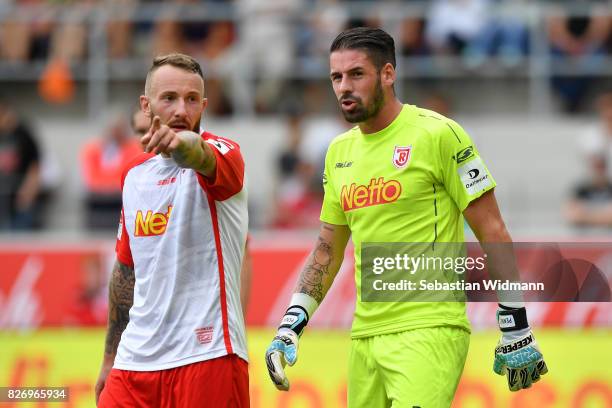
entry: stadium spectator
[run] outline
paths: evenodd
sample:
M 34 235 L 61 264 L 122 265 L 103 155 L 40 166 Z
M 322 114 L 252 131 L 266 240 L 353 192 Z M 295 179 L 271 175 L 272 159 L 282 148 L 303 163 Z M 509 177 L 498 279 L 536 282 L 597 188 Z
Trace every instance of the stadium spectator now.
M 608 164 L 605 158 L 600 156 L 593 156 L 588 159 L 590 177 L 576 186 L 569 201 L 566 206 L 565 211 L 567 220 L 572 224 L 577 226 L 606 227 L 612 227 L 612 183 L 607 176 L 607 170 Z
M 494 4 L 502 4 L 502 0 L 437 0 L 431 8 L 428 16 L 425 33 L 428 46 L 438 53 L 461 55 L 468 67 L 476 67 L 482 65 L 490 56 L 497 55 L 501 63 L 508 67 L 512 67 L 520 63 L 527 51 L 527 32 L 525 22 L 515 15 L 494 15 L 491 11 Z M 408 33 L 413 33 L 408 38 L 418 38 L 417 25 L 413 28 L 409 27 Z
M 274 213 L 270 227 L 282 229 L 310 228 L 318 226 L 318 214 L 321 203 L 321 196 L 314 187 L 313 182 L 316 176 L 314 164 L 305 160 L 302 154 L 303 136 L 303 115 L 298 113 L 291 113 L 288 118 L 287 146 L 278 156 L 277 165 L 278 181 L 275 193 Z
M 423 56 L 428 54 L 429 50 L 424 37 L 425 25 L 425 18 L 417 17 L 412 16 L 404 19 L 401 23 L 398 52 L 401 56 L 408 57 Z
M 41 189 L 40 152 L 38 144 L 28 124 L 5 102 L 0 99 L 0 230 L 30 230 L 38 226 L 38 200 Z
M 489 17 L 487 0 L 436 0 L 431 7 L 426 18 L 427 22 L 425 32 L 425 37 L 428 45 L 432 48 L 434 52 L 441 54 L 451 54 L 460 55 L 485 27 Z
M 145 113 L 141 110 L 139 106 L 136 106 L 132 114 L 131 121 L 131 128 L 135 136 L 139 138 L 145 135 L 149 129 L 151 122 L 150 118 L 147 117 Z
M 319 72 L 327 69 L 327 54 L 329 42 L 333 40 L 337 32 L 341 31 L 346 25 L 348 21 L 348 10 L 343 3 L 338 0 L 322 0 L 320 1 L 311 1 L 312 8 L 312 12 L 306 15 L 305 19 L 299 21 L 295 34 L 297 64 L 307 73 L 314 72 Z
M 576 226 L 597 226 L 612 227 L 612 103 L 612 91 L 601 95 L 597 100 L 597 108 L 599 116 L 598 124 L 589 130 L 581 140 L 581 145 L 588 167 L 588 179 L 580 183 L 575 187 L 571 197 L 565 208 L 565 214 L 568 221 Z
M 494 55 L 498 57 L 498 61 L 505 67 L 511 68 L 519 64 L 527 53 L 528 39 L 528 34 L 525 22 L 517 14 L 494 15 L 487 13 L 488 17 L 485 22 L 482 28 L 470 42 L 467 47 L 464 54 L 468 66 L 476 67 L 483 63 L 489 57 Z M 504 0 L 490 0 L 489 5 L 498 4 L 498 12 Z
M 121 209 L 121 173 L 126 164 L 143 151 L 138 140 L 130 130 L 128 121 L 121 112 L 112 112 L 102 136 L 89 141 L 82 146 L 80 153 L 80 162 L 85 192 L 86 226 L 91 229 L 110 229 L 115 228 Z M 132 114 L 132 122 L 135 129 L 142 130 L 147 124 L 143 121 L 142 114 L 137 111 Z
M 561 97 L 564 111 L 570 113 L 578 111 L 592 81 L 592 75 L 598 71 L 602 66 L 606 43 L 610 36 L 611 28 L 610 18 L 605 12 L 606 3 L 593 3 L 585 1 L 567 2 L 556 7 L 557 13 L 548 19 L 547 25 L 553 61 L 558 66 L 576 69 L 574 75 L 555 74 L 552 78 L 552 84 Z
M 153 42 L 153 55 L 166 54 L 172 52 L 180 52 L 192 55 L 196 58 L 204 61 L 205 68 L 213 70 L 218 66 L 221 71 L 216 71 L 223 73 L 225 68 L 214 61 L 222 57 L 232 48 L 236 35 L 236 27 L 233 21 L 216 20 L 212 21 L 180 21 L 176 19 L 177 15 L 189 13 L 189 8 L 203 4 L 198 0 L 180 0 L 175 2 L 175 7 L 164 9 L 164 18 L 155 23 L 152 34 Z M 206 112 L 217 115 L 231 114 L 233 107 L 221 80 L 213 76 L 208 78 L 206 86 L 210 103 Z M 229 15 L 233 15 L 234 11 L 233 2 L 228 0 L 214 0 L 212 5 L 221 6 L 220 10 Z
M 302 4 L 302 0 L 236 0 L 236 9 L 241 21 L 238 38 L 231 49 L 222 57 L 216 60 L 213 69 L 217 72 L 227 72 L 230 76 L 228 85 L 231 89 L 231 93 L 235 98 L 232 102 L 234 108 L 240 111 L 248 111 L 254 102 L 256 111 L 264 113 L 277 110 L 282 100 L 281 92 L 286 84 L 287 74 L 292 67 L 295 54 L 295 44 L 290 16 L 297 12 Z M 248 60 L 249 64 L 243 63 Z
M 147 76 L 144 95 L 140 96 L 141 108 L 152 120 L 150 129 L 140 140 L 146 152 L 138 156 L 126 167 L 122 175 L 123 200 L 120 226 L 116 249 L 117 258 L 109 287 L 109 316 L 104 358 L 95 390 L 98 407 L 158 406 L 162 400 L 175 407 L 214 406 L 248 407 L 249 399 L 246 339 L 240 292 L 241 270 L 246 242 L 248 220 L 246 191 L 243 186 L 244 165 L 238 144 L 204 131 L 200 136 L 200 121 L 207 102 L 204 96 L 204 77 L 199 63 L 191 57 L 179 53 L 155 58 Z

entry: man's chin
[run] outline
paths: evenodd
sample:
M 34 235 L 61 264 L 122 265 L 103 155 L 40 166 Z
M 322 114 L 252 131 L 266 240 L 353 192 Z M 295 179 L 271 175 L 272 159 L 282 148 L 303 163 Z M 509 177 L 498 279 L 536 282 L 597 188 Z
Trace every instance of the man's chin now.
M 360 112 L 358 113 L 348 113 L 343 111 L 343 115 L 346 121 L 350 123 L 359 123 L 364 122 L 366 118 L 364 114 Z

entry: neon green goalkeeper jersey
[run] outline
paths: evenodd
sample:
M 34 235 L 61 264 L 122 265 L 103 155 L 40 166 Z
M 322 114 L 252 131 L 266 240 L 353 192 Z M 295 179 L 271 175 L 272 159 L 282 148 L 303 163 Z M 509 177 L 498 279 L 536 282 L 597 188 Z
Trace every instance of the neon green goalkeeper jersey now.
M 405 104 L 403 109 L 390 125 L 376 133 L 363 135 L 358 126 L 335 138 L 330 145 L 326 156 L 323 180 L 325 195 L 320 219 L 325 223 L 349 226 L 355 248 L 355 274 L 357 289 L 357 301 L 351 336 L 357 338 L 402 331 L 417 328 L 450 325 L 470 329 L 465 310 L 465 302 L 367 302 L 361 300 L 361 243 L 408 242 L 413 243 L 464 242 L 464 221 L 462 213 L 469 203 L 495 187 L 495 183 L 468 134 L 455 122 L 434 112 Z

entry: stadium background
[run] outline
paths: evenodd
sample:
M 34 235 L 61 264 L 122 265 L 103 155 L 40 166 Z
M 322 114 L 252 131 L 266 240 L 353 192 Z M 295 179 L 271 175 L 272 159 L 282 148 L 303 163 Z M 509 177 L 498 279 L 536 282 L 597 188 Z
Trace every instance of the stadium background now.
M 316 234 L 319 191 L 315 185 L 324 146 L 343 127 L 327 77 L 327 49 L 334 35 L 349 24 L 381 25 L 396 37 L 399 58 L 397 91 L 404 102 L 432 107 L 459 121 L 473 137 L 499 186 L 496 191 L 508 228 L 516 241 L 610 241 L 610 227 L 577 227 L 566 210 L 576 184 L 590 176 L 590 163 L 582 136 L 601 122 L 594 105 L 600 94 L 611 90 L 612 62 L 610 51 L 611 3 L 457 0 L 428 2 L 410 1 L 255 0 L 150 2 L 145 0 L 77 1 L 17 1 L 0 3 L 0 81 L 2 100 L 27 120 L 36 133 L 42 154 L 43 188 L 37 222 L 30 231 L 3 231 L 0 236 L 0 386 L 70 386 L 72 407 L 93 407 L 93 389 L 102 357 L 106 306 L 106 284 L 113 259 L 114 230 L 91 227 L 93 214 L 84 205 L 86 194 L 79 157 L 83 144 L 108 132 L 109 122 L 130 111 L 139 96 L 151 54 L 179 48 L 198 57 L 204 66 L 211 105 L 202 122 L 205 129 L 240 142 L 247 166 L 252 238 L 253 281 L 247 318 L 251 363 L 251 390 L 253 407 L 343 407 L 344 403 L 350 324 L 354 294 L 350 253 L 332 290 L 301 341 L 300 362 L 289 371 L 293 389 L 288 393 L 277 393 L 266 374 L 262 356 L 288 300 L 291 288 Z M 608 303 L 542 303 L 529 305 L 529 314 L 551 372 L 533 389 L 513 395 L 506 391 L 505 380 L 491 372 L 493 349 L 498 337 L 494 319 L 495 304 L 472 303 L 468 310 L 474 329 L 466 368 L 455 402 L 455 407 L 612 407 L 612 305 Z M 564 17 L 608 22 L 605 39 L 568 56 L 555 47 L 554 21 Z M 522 35 L 517 48 L 478 49 L 487 27 L 509 26 Z M 509 44 L 496 37 L 495 44 Z

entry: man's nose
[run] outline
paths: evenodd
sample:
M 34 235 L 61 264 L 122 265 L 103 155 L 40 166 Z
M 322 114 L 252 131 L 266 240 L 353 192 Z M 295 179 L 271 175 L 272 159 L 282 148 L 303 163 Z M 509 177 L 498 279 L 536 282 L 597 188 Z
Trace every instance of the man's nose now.
M 352 84 L 348 76 L 343 76 L 338 86 L 338 90 L 341 95 L 348 94 L 352 93 Z
M 186 104 L 184 100 L 178 98 L 174 114 L 175 117 L 184 117 L 187 115 Z

